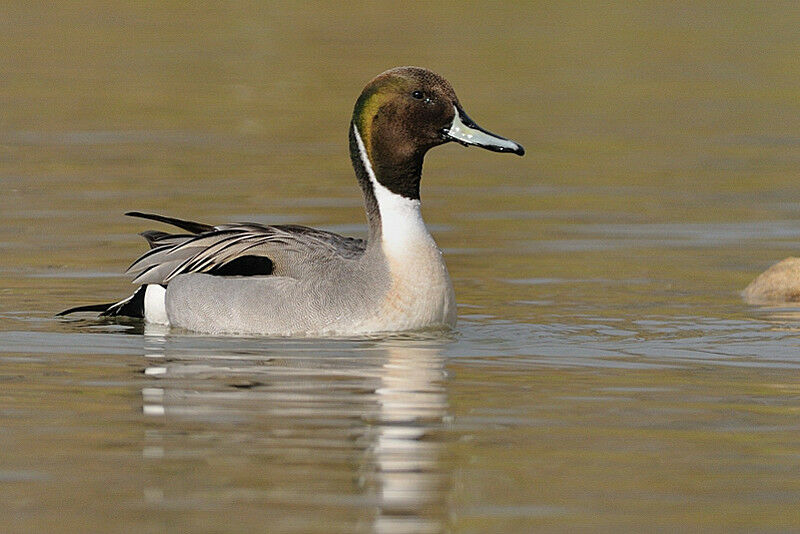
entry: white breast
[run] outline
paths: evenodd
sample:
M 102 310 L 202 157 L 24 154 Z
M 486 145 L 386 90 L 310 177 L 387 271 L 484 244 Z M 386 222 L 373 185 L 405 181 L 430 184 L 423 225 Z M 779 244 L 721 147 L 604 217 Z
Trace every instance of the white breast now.
M 422 328 L 433 325 L 454 325 L 456 321 L 455 299 L 451 280 L 441 253 L 422 219 L 420 200 L 407 198 L 392 192 L 377 181 L 359 133 L 354 124 L 355 135 L 363 164 L 370 178 L 378 205 L 381 219 L 381 247 L 391 270 L 392 285 L 387 295 L 382 312 L 383 319 L 387 322 L 386 330 Z

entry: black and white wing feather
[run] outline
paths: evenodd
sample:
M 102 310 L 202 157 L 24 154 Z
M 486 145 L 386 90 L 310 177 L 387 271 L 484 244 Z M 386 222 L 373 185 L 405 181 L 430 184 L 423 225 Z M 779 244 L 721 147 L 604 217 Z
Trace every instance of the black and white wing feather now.
M 163 232 L 149 231 L 142 234 L 148 241 L 152 248 L 129 267 L 128 272 L 134 275 L 133 284 L 167 284 L 177 275 L 189 273 L 204 273 L 229 276 L 264 275 L 274 274 L 286 276 L 298 276 L 307 270 L 309 265 L 334 256 L 353 259 L 362 255 L 367 245 L 364 240 L 346 237 L 330 232 L 297 225 L 279 225 L 271 226 L 252 223 L 237 223 L 212 226 L 155 215 L 133 212 L 128 215 L 169 223 L 194 233 L 191 234 L 168 234 Z

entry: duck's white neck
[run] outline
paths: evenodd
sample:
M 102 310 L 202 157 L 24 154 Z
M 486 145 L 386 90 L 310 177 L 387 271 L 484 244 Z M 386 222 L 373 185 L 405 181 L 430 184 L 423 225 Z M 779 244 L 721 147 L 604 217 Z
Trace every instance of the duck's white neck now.
M 416 199 L 410 199 L 391 191 L 380 183 L 377 179 L 361 137 L 355 124 L 353 124 L 354 132 L 358 147 L 361 161 L 369 177 L 379 210 L 381 222 L 381 230 L 380 235 L 382 248 L 387 255 L 402 254 L 404 250 L 422 245 L 429 246 L 435 244 L 422 218 L 420 201 Z

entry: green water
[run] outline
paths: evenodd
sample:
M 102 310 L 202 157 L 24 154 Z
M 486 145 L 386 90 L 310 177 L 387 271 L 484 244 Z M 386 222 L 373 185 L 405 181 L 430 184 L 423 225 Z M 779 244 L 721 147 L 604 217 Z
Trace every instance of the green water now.
M 637 7 L 539 3 L 315 4 L 228 3 L 42 4 L 11 2 L 0 16 L 0 526 L 2 532 L 790 532 L 800 530 L 800 314 L 795 308 L 765 309 L 744 305 L 738 293 L 758 272 L 800 249 L 800 63 L 800 14 L 793 4 L 641 4 Z M 337 340 L 281 340 L 195 336 L 122 323 L 52 317 L 66 306 L 119 299 L 132 289 L 122 271 L 145 247 L 136 233 L 152 226 L 121 216 L 134 208 L 215 223 L 241 220 L 307 224 L 363 236 L 365 218 L 347 154 L 347 128 L 354 100 L 367 80 L 391 66 L 425 65 L 450 79 L 468 113 L 482 126 L 523 143 L 528 153 L 521 159 L 453 145 L 437 149 L 426 160 L 422 194 L 424 215 L 447 259 L 459 302 L 459 325 L 453 335 Z

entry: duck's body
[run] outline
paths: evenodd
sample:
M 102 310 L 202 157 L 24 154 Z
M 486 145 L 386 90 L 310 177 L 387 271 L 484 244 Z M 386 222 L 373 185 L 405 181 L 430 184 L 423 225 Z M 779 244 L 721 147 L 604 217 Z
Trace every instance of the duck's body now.
M 357 102 L 350 128 L 350 154 L 364 196 L 369 228 L 367 241 L 300 226 L 267 226 L 254 224 L 210 225 L 138 213 L 129 214 L 173 224 L 190 233 L 174 234 L 150 231 L 143 234 L 153 247 L 129 268 L 140 288 L 128 299 L 108 305 L 78 307 L 62 312 L 101 311 L 103 315 L 128 315 L 200 332 L 275 335 L 357 334 L 454 326 L 457 317 L 452 283 L 440 251 L 421 218 L 419 188 L 423 158 L 428 149 L 452 140 L 521 155 L 525 152 L 520 145 L 480 129 L 465 114 L 448 82 L 428 70 L 404 66 L 381 74 L 366 86 Z
M 292 251 L 276 261 L 273 274 L 242 277 L 221 276 L 196 273 L 178 275 L 168 281 L 165 298 L 166 316 L 170 325 L 203 332 L 288 335 L 351 334 L 453 326 L 456 320 L 454 291 L 441 252 L 419 216 L 419 204 L 407 206 L 409 212 L 387 227 L 393 229 L 367 241 L 340 238 L 334 234 L 304 233 L 313 230 L 296 227 L 292 236 L 299 239 L 291 246 L 285 234 L 280 247 Z M 255 240 L 272 234 L 276 228 L 248 226 L 241 230 Z M 395 202 L 411 204 L 408 200 L 397 198 Z M 152 314 L 152 322 L 164 322 Z M 286 261 L 293 253 L 297 257 Z

